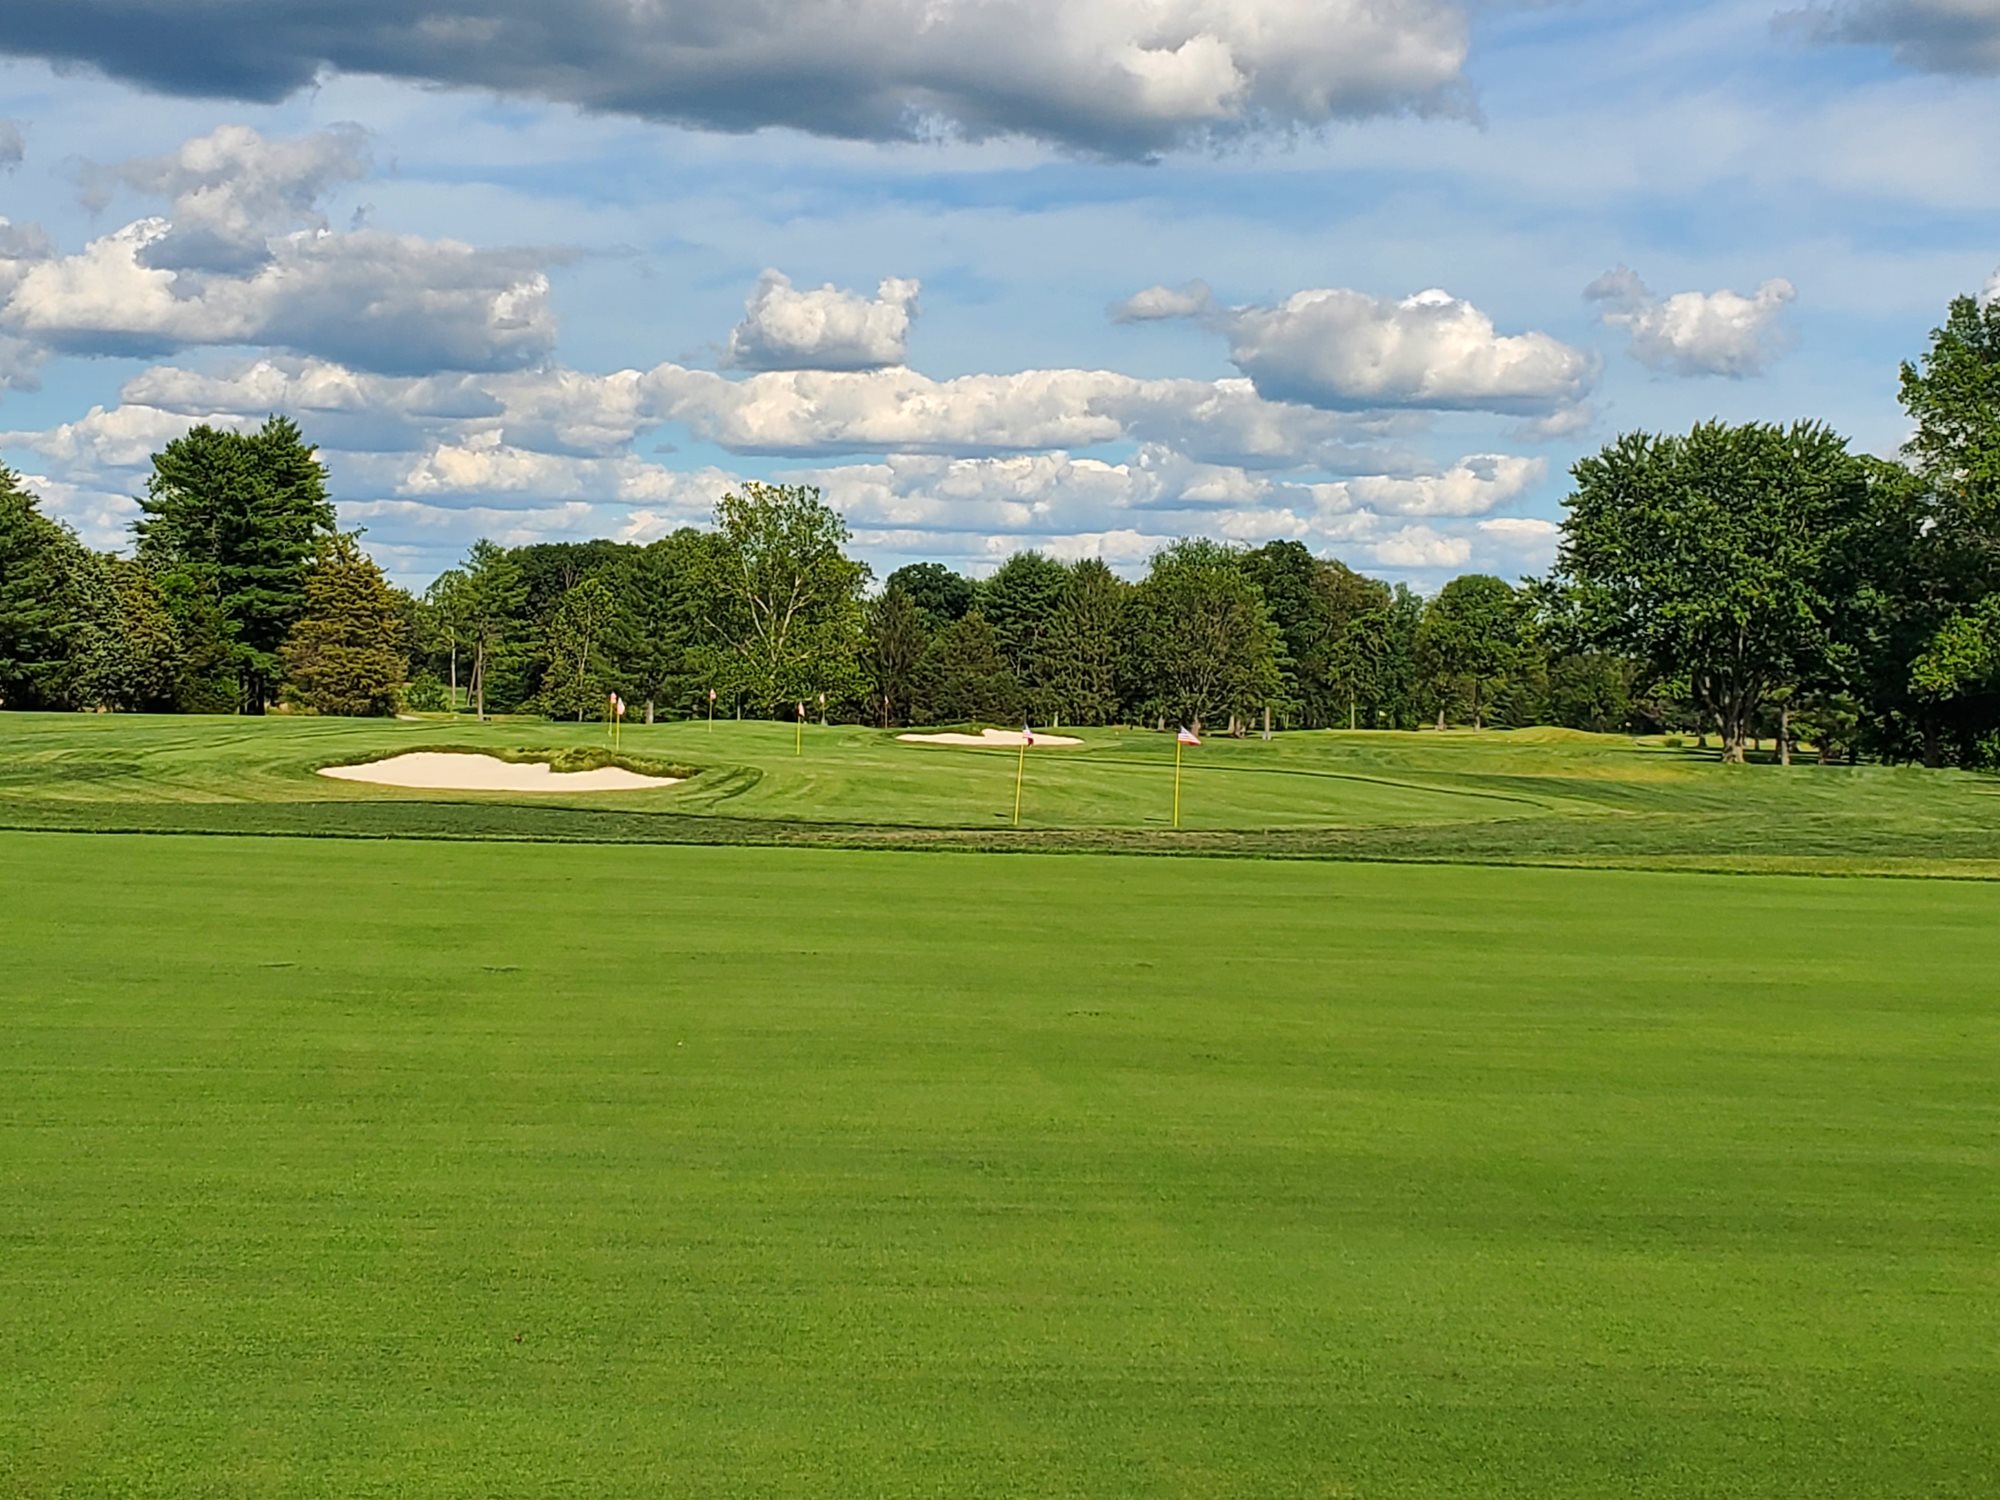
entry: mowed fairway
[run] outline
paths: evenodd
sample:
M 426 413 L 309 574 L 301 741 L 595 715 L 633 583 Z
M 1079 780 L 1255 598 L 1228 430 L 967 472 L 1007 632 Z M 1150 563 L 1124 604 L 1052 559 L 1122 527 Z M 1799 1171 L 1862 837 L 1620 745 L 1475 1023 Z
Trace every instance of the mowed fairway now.
M 1981 1497 L 2000 1474 L 2000 925 L 1986 884 L 1065 856 L 10 834 L 0 851 L 0 1493 L 12 1496 L 860 1496 L 1519 1497 Z

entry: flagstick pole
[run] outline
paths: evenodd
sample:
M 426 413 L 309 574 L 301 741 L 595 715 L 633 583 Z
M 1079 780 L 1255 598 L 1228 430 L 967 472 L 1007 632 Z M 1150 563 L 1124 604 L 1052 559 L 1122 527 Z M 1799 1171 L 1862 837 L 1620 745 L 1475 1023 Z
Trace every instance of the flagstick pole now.
M 802 756 L 803 716 L 796 720 L 795 739 L 795 756 Z
M 1180 826 L 1182 756 L 1184 752 L 1184 743 L 1176 736 L 1176 753 L 1173 810 L 1173 827 L 1178 830 Z
M 1017 766 L 1017 778 L 1013 817 L 1013 826 L 1019 828 L 1020 821 L 1027 741 L 1024 737 L 1019 750 L 1019 758 Z

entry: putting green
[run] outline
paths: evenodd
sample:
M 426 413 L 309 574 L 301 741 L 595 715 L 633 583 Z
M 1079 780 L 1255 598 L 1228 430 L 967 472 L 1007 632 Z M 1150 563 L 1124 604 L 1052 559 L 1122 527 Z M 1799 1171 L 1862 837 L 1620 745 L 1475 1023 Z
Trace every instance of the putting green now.
M 1186 757 L 1182 831 L 1172 832 L 1173 737 L 1140 731 L 1082 730 L 1083 747 L 1029 754 L 1020 829 L 1012 827 L 1016 752 L 907 744 L 876 730 L 730 722 L 628 727 L 621 744 L 634 769 L 700 773 L 666 789 L 594 796 L 465 794 L 333 782 L 316 770 L 415 750 L 604 754 L 602 727 L 538 722 L 265 720 L 9 715 L 0 760 L 0 827 L 625 842 L 820 844 L 994 849 L 1228 852 L 1370 858 L 2000 876 L 2000 787 L 1989 777 L 1901 768 L 1726 767 L 1685 748 L 1549 731 L 1483 734 L 1291 734 L 1272 741 L 1212 739 Z
M 0 834 L 0 1370 L 0 1490 L 26 1496 L 1159 1496 L 1535 1500 L 1612 1496 L 1990 1497 L 1999 1407 L 2000 1023 L 1991 999 L 2000 943 L 1987 887 L 1947 882 L 1750 879 L 1537 870 L 790 850 Z

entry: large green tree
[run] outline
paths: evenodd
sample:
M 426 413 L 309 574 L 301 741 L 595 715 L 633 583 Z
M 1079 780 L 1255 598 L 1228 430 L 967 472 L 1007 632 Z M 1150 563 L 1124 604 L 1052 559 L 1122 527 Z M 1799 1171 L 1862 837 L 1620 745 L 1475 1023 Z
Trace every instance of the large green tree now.
M 612 678 L 609 646 L 615 631 L 615 597 L 601 578 L 592 576 L 572 587 L 558 602 L 546 629 L 542 655 L 545 661 L 540 697 L 542 709 L 551 717 L 581 720 L 607 715 Z
M 1419 670 L 1435 696 L 1438 729 L 1447 727 L 1450 705 L 1463 693 L 1475 729 L 1483 729 L 1485 705 L 1495 683 L 1514 666 L 1519 650 L 1522 605 L 1513 588 L 1498 577 L 1475 574 L 1458 577 L 1447 583 L 1426 610 L 1417 637 Z
M 718 681 L 768 713 L 788 713 L 792 704 L 824 695 L 833 703 L 857 701 L 864 690 L 860 662 L 866 630 L 862 594 L 868 571 L 843 551 L 850 535 L 842 518 L 822 501 L 816 487 L 751 482 L 722 498 L 715 510 L 717 542 L 706 562 L 702 588 L 709 612 L 705 627 Z
M 933 630 L 964 617 L 979 600 L 979 584 L 940 563 L 928 561 L 908 564 L 889 574 L 885 589 L 905 593 L 925 616 L 928 627 Z
M 1354 723 L 1376 690 L 1371 669 L 1381 654 L 1381 639 L 1370 636 L 1371 620 L 1388 605 L 1389 587 L 1359 574 L 1335 559 L 1317 558 L 1299 541 L 1282 539 L 1245 553 L 1241 562 L 1247 576 L 1260 587 L 1284 642 L 1288 722 L 1315 728 Z
M 69 530 L 41 514 L 36 499 L 10 470 L 0 466 L 0 707 L 23 709 L 62 707 L 67 694 L 72 640 L 81 622 L 73 582 L 84 551 Z
M 892 585 L 868 605 L 866 664 L 874 715 L 884 730 L 909 719 L 919 688 L 924 660 L 932 635 L 925 615 L 908 593 Z
M 1829 564 L 1869 505 L 1870 471 L 1830 429 L 1818 424 L 1732 426 L 1708 422 L 1683 436 L 1631 433 L 1577 464 L 1554 574 L 1582 644 L 1638 658 L 1655 681 L 1678 680 L 1721 733 L 1724 759 L 1741 761 L 1760 713 L 1773 693 L 1821 671 L 1834 644 L 1830 625 L 1838 603 Z
M 406 624 L 395 592 L 352 533 L 322 539 L 304 582 L 305 606 L 282 648 L 286 699 L 321 714 L 360 717 L 386 717 L 396 712 L 408 667 Z
M 686 709 L 705 702 L 710 683 L 699 651 L 709 610 L 704 590 L 714 576 L 715 535 L 685 527 L 618 559 L 600 577 L 613 598 L 608 644 L 611 674 L 622 692 L 642 706 L 646 722 L 652 722 L 660 704 L 674 704 Z
M 176 573 L 215 600 L 238 688 L 238 709 L 260 714 L 271 700 L 282 669 L 278 651 L 304 607 L 304 582 L 318 542 L 333 532 L 336 516 L 327 495 L 325 470 L 294 422 L 275 416 L 250 435 L 199 425 L 155 455 L 135 530 L 140 561 L 159 574 Z
M 1056 724 L 1100 725 L 1114 721 L 1120 707 L 1119 680 L 1121 637 L 1129 588 L 1102 561 L 1084 558 L 1069 567 L 1044 645 L 1042 658 L 1044 702 Z
M 78 554 L 77 590 L 82 606 L 79 628 L 73 642 L 74 673 L 70 693 L 77 705 L 139 712 L 171 712 L 182 706 L 184 659 L 180 630 L 155 578 L 141 566 L 129 560 L 97 554 Z
M 1996 617 L 1991 601 L 2000 590 L 2000 303 L 1957 298 L 1920 361 L 1902 366 L 1900 396 L 1915 429 L 1904 450 L 1914 472 L 1907 487 L 1890 478 L 1878 483 L 1882 523 L 1857 551 L 1859 588 L 1843 623 L 1863 630 L 1857 649 L 1867 680 L 1855 686 L 1870 704 L 1870 734 L 1892 756 L 1908 741 L 1933 765 L 1947 757 L 1982 765 L 2000 755 L 2000 662 L 1982 648 Z
M 993 628 L 1001 653 L 1024 692 L 1026 712 L 1039 722 L 1049 722 L 1062 712 L 1051 686 L 1050 641 L 1070 572 L 1060 563 L 1040 552 L 1022 551 L 1011 555 L 981 588 L 979 608 Z
M 456 591 L 457 620 L 470 661 L 470 691 L 476 715 L 483 720 L 487 716 L 489 696 L 502 705 L 519 701 L 521 671 L 529 650 L 525 612 L 526 588 L 517 564 L 506 549 L 486 538 L 474 543 L 460 569 L 463 577 Z
M 1022 689 L 999 645 L 998 634 L 977 608 L 939 631 L 933 637 L 919 669 L 916 714 L 923 722 L 1009 724 L 1019 721 L 1026 713 Z
M 1243 572 L 1238 552 L 1210 539 L 1184 539 L 1156 554 L 1147 578 L 1134 588 L 1127 614 L 1131 697 L 1141 712 L 1195 725 L 1221 718 L 1247 720 L 1276 699 L 1283 689 L 1281 638 L 1260 590 Z

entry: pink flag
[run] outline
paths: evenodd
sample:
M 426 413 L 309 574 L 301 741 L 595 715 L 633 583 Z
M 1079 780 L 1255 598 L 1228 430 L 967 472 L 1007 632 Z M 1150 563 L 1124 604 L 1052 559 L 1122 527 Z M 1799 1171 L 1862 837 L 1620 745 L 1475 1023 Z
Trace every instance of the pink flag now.
M 1198 737 L 1186 727 L 1182 725 L 1178 732 L 1177 738 L 1179 743 L 1183 745 L 1197 746 L 1201 743 Z

